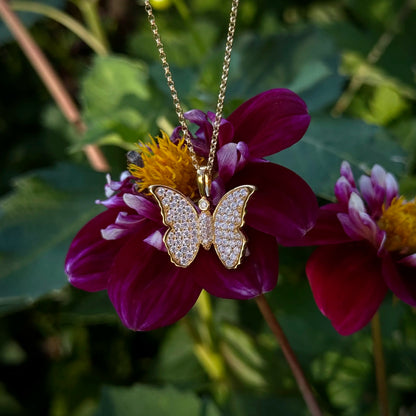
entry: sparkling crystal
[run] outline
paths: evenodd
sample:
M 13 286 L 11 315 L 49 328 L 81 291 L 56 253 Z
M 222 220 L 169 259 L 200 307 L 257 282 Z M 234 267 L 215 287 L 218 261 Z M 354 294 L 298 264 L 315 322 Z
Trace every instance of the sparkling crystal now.
M 201 198 L 198 203 L 199 208 L 203 211 L 206 211 L 209 207 L 209 201 L 205 198 Z

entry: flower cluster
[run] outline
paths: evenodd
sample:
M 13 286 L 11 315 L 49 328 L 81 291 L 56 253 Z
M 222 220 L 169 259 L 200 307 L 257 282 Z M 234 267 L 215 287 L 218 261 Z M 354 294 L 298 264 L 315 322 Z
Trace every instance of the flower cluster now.
M 389 289 L 399 298 L 410 305 L 416 306 L 416 201 L 406 202 L 398 193 L 398 186 L 394 177 L 377 164 L 373 167 L 370 176 L 365 175 L 361 176 L 357 187 L 349 163 L 343 162 L 341 168 L 341 175 L 335 186 L 336 203 L 324 205 L 320 210 L 316 226 L 304 238 L 303 245 L 320 245 L 308 260 L 306 271 L 315 300 L 322 313 L 329 318 L 334 327 L 340 334 L 348 335 L 361 329 L 369 322 L 379 307 Z
M 254 185 L 256 190 L 248 202 L 243 231 L 249 240 L 245 258 L 237 269 L 229 270 L 222 265 L 213 250 L 200 249 L 195 261 L 187 268 L 177 267 L 171 262 L 162 238 L 166 230 L 158 205 L 148 191 L 149 185 L 168 185 L 183 192 L 191 199 L 197 194 L 197 185 L 190 168 L 188 151 L 177 128 L 170 139 L 165 134 L 157 140 L 138 147 L 142 156 L 139 162 L 130 164 L 130 174 L 123 175 L 120 181 L 108 180 L 106 187 L 107 200 L 100 202 L 107 208 L 83 227 L 73 240 L 66 259 L 66 272 L 72 285 L 87 291 L 106 290 L 123 323 L 132 330 L 148 330 L 171 324 L 185 315 L 192 307 L 203 289 L 218 297 L 238 299 L 250 299 L 273 289 L 277 282 L 278 270 L 278 244 L 300 240 L 314 225 L 318 212 L 317 201 L 310 187 L 297 175 L 284 167 L 268 162 L 263 158 L 288 147 L 300 140 L 308 127 L 310 120 L 305 103 L 293 92 L 283 89 L 275 89 L 261 93 L 241 105 L 226 119 L 222 119 L 219 135 L 219 147 L 216 154 L 215 174 L 211 190 L 211 206 L 215 206 L 227 191 L 241 185 Z M 201 160 L 207 157 L 212 134 L 214 114 L 193 110 L 184 116 L 199 127 L 192 139 L 194 149 Z

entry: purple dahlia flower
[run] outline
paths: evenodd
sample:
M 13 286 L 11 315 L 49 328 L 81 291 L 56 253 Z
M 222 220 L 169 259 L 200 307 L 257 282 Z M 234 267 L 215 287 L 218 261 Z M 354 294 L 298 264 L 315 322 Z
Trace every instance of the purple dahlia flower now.
M 303 244 L 320 245 L 308 260 L 306 271 L 315 300 L 319 308 L 341 335 L 349 335 L 361 329 L 370 321 L 380 305 L 389 289 L 399 298 L 410 305 L 416 306 L 416 206 L 415 201 L 408 202 L 398 195 L 398 186 L 394 177 L 377 164 L 372 168 L 371 176 L 363 175 L 359 180 L 359 187 L 357 187 L 349 163 L 344 161 L 341 166 L 341 176 L 336 183 L 335 189 L 336 202 L 321 207 L 316 225 L 304 238 Z
M 258 188 L 248 202 L 243 232 L 248 236 L 247 253 L 238 269 L 229 270 L 222 265 L 213 249 L 207 251 L 201 248 L 194 262 L 187 268 L 176 267 L 170 260 L 162 239 L 166 229 L 162 222 L 160 210 L 154 199 L 146 191 L 145 180 L 126 174 L 118 181 L 108 180 L 106 187 L 107 200 L 100 202 L 108 208 L 84 226 L 72 241 L 66 260 L 66 272 L 72 285 L 87 291 L 106 290 L 123 323 L 132 330 L 149 330 L 171 324 L 185 315 L 192 308 L 203 288 L 217 297 L 237 299 L 250 299 L 273 289 L 277 282 L 278 270 L 278 244 L 302 238 L 314 225 L 318 210 L 316 199 L 308 185 L 292 171 L 267 161 L 263 157 L 277 152 L 299 141 L 308 127 L 310 120 L 305 103 L 293 92 L 283 89 L 273 89 L 257 95 L 240 106 L 221 124 L 212 191 L 212 202 L 214 206 L 224 193 L 239 185 L 251 184 Z M 158 180 L 182 190 L 188 197 L 193 198 L 189 185 L 196 186 L 194 168 L 191 173 L 184 150 L 185 146 L 176 129 L 170 139 L 164 136 L 159 141 L 143 147 L 143 165 L 129 170 L 134 174 L 140 171 L 148 183 L 158 184 Z M 199 127 L 192 139 L 197 154 L 202 158 L 207 156 L 212 129 L 213 115 L 194 110 L 186 113 L 186 118 Z

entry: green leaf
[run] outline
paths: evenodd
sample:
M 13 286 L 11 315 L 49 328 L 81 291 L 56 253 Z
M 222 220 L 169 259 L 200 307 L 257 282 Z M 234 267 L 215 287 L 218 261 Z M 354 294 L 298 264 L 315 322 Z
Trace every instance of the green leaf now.
M 327 318 L 322 315 L 314 302 L 313 296 L 307 283 L 304 281 L 296 284 L 291 284 L 287 282 L 279 284 L 274 292 L 269 295 L 270 303 L 299 359 L 306 365 L 310 364 L 312 359 L 322 353 L 322 345 L 326 345 L 326 349 L 335 348 L 339 348 L 342 343 L 342 339 L 332 326 Z M 296 256 L 296 249 L 290 249 L 294 256 Z M 288 248 L 282 253 L 287 256 Z
M 62 316 L 70 322 L 79 322 L 85 324 L 90 324 L 108 322 L 112 323 L 114 322 L 118 323 L 119 319 L 110 300 L 109 299 L 107 291 L 92 292 L 85 292 L 78 289 L 72 289 L 70 295 L 70 302 L 65 304 L 65 307 L 62 312 Z
M 251 336 L 234 325 L 228 324 L 223 324 L 221 328 L 222 342 L 221 349 L 228 364 L 237 377 L 246 384 L 252 387 L 260 388 L 264 388 L 268 385 L 265 377 L 266 363 L 264 359 L 261 355 L 254 340 Z
M 27 304 L 52 291 L 60 289 L 66 284 L 64 269 L 64 260 L 72 238 L 81 227 L 100 210 L 93 202 L 101 195 L 104 180 L 103 175 L 77 166 L 62 164 L 54 168 L 35 171 L 16 180 L 14 192 L 0 200 L 0 313 L 17 306 Z
M 182 30 L 178 30 L 178 26 L 176 22 L 172 25 L 172 16 L 168 14 L 166 20 L 163 19 L 163 15 L 158 15 L 158 22 L 159 30 L 163 35 L 163 41 L 166 54 L 170 65 L 178 67 L 188 68 L 201 62 L 212 47 L 219 31 L 218 26 L 204 20 L 196 18 L 191 21 L 189 25 L 182 23 Z M 143 58 L 160 62 L 160 60 L 152 34 L 146 25 L 141 28 L 142 30 L 131 37 L 128 47 L 130 56 L 135 56 L 139 54 Z
M 101 402 L 95 416 L 164 416 L 181 415 L 204 416 L 219 416 L 219 412 L 210 401 L 201 399 L 193 393 L 179 391 L 171 387 L 159 388 L 142 385 L 137 385 L 129 388 L 115 387 L 107 387 L 103 389 Z
M 0 406 L 1 412 L 3 416 L 17 416 L 22 414 L 23 410 L 17 400 L 7 391 L 6 386 L 2 383 L 0 383 Z
M 194 344 L 188 333 L 183 325 L 175 325 L 170 328 L 159 353 L 155 368 L 152 372 L 152 374 L 158 382 L 168 383 L 182 388 L 195 389 L 201 388 L 207 381 L 206 376 L 197 359 L 193 350 Z
M 359 120 L 344 118 L 334 119 L 327 117 L 314 117 L 307 132 L 302 140 L 288 149 L 269 157 L 270 160 L 290 168 L 305 179 L 318 196 L 328 199 L 332 199 L 334 185 L 339 176 L 340 165 L 343 160 L 349 161 L 356 173 L 368 173 L 372 166 L 377 163 L 381 165 L 387 170 L 398 176 L 403 173 L 405 166 L 405 154 L 401 147 L 388 138 L 386 131 L 378 127 L 367 124 Z
M 83 80 L 81 94 L 83 105 L 83 114 L 88 126 L 88 130 L 85 136 L 86 143 L 97 143 L 109 136 L 117 135 L 120 139 L 131 143 L 142 139 L 146 140 L 150 126 L 154 123 L 158 115 L 157 107 L 159 106 L 158 95 L 153 93 L 149 85 L 149 79 L 148 68 L 144 63 L 117 56 L 95 57 L 93 65 Z M 112 143 L 119 143 L 112 137 Z
M 338 74 L 339 54 L 334 48 L 329 37 L 318 30 L 309 28 L 298 33 L 284 33 L 263 38 L 256 35 L 249 35 L 241 36 L 236 40 L 230 69 L 229 84 L 227 91 L 227 101 L 242 101 L 270 88 L 290 88 L 300 95 L 306 102 L 310 111 L 316 112 L 336 101 L 342 90 L 344 78 Z M 218 51 L 217 55 L 208 63 L 200 81 L 200 89 L 206 94 L 207 88 L 212 97 L 214 103 L 218 88 L 218 77 L 212 75 L 217 73 L 221 63 L 222 52 Z
M 285 397 L 263 396 L 253 396 L 249 394 L 241 395 L 243 394 L 234 394 L 230 404 L 229 414 L 233 416 L 268 416 L 273 415 L 296 416 L 303 416 L 308 414 L 304 403 L 299 399 Z

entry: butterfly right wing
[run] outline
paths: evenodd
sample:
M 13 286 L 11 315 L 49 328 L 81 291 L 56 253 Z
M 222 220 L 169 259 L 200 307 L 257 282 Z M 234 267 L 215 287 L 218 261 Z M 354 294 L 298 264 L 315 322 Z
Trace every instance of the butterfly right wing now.
M 231 190 L 224 195 L 219 202 L 213 214 L 214 230 L 214 246 L 220 260 L 227 269 L 235 269 L 240 263 L 244 254 L 247 241 L 247 239 L 240 229 L 244 224 L 244 218 L 246 211 L 246 204 L 256 188 L 251 185 L 241 185 Z
M 159 185 L 155 185 L 148 188 L 157 201 L 161 209 L 164 224 L 169 227 L 163 238 L 166 247 L 171 260 L 176 266 L 183 267 L 189 266 L 195 258 L 199 249 L 198 226 L 198 215 L 196 210 L 190 201 L 180 192 L 170 187 Z

